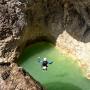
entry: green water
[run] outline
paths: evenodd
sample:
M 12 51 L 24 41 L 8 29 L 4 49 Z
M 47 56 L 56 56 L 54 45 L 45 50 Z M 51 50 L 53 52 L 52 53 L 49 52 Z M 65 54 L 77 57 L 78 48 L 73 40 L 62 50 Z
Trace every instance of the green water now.
M 90 80 L 88 80 L 85 78 L 84 78 L 80 69 L 75 61 L 68 57 L 67 57 L 61 53 L 60 52 L 59 50 L 54 47 L 54 46 L 49 43 L 41 42 L 42 43 L 38 43 L 33 45 L 28 48 L 25 49 L 20 57 L 20 59 L 18 63 L 20 65 L 28 72 L 38 81 L 48 90 L 90 90 Z M 51 66 L 50 64 L 47 71 L 43 71 L 41 68 L 40 63 L 37 62 L 37 57 L 40 57 L 38 56 L 42 57 L 46 57 L 50 60 L 54 61 L 54 62 Z

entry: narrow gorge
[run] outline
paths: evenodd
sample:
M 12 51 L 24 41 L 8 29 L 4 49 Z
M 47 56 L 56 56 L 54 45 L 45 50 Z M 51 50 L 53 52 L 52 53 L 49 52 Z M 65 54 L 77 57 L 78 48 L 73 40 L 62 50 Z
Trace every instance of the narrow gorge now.
M 44 90 L 43 86 L 23 69 L 23 68 L 18 66 L 17 62 L 19 57 L 25 48 L 26 48 L 32 44 L 38 42 L 43 41 L 52 43 L 54 45 L 60 49 L 64 54 L 68 55 L 77 60 L 77 61 L 81 69 L 84 70 L 84 74 L 85 78 L 90 79 L 90 1 L 88 0 L 39 0 L 1 0 L 0 3 L 0 90 Z

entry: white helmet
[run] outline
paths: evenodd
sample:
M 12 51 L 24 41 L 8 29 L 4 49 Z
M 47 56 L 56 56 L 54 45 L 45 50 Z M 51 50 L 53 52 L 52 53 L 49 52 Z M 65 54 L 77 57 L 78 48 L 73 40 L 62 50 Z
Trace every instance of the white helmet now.
M 47 58 L 44 58 L 43 61 L 47 61 Z

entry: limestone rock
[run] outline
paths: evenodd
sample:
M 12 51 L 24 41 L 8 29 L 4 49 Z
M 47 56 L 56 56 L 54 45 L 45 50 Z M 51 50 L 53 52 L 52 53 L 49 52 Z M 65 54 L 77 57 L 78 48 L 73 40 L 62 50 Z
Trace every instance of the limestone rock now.
M 14 63 L 13 63 L 8 67 L 6 66 L 0 67 L 0 90 L 22 90 L 20 89 L 25 90 L 43 90 L 39 85 L 39 83 L 35 81 L 34 80 L 32 77 L 27 74 L 24 74 L 23 70 L 17 67 L 18 66 Z
M 19 54 L 17 49 L 20 44 L 20 41 L 19 41 L 22 35 L 22 33 L 26 24 L 25 19 L 25 14 L 23 12 L 23 8 L 25 7 L 25 3 L 23 3 L 18 0 L 0 0 L 0 90 L 44 90 L 40 87 L 42 86 L 36 82 L 33 78 L 30 77 L 32 76 L 26 75 L 23 73 L 23 70 L 19 70 L 18 66 L 12 63 L 15 59 L 16 60 L 19 55 Z

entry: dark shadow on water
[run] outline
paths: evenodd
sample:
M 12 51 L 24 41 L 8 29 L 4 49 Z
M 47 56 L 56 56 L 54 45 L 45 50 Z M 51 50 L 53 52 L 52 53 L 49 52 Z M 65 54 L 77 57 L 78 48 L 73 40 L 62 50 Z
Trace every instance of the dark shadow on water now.
M 45 84 L 47 90 L 83 90 L 81 88 L 70 83 L 57 82 L 53 82 Z
M 43 45 L 39 43 L 36 43 L 41 45 L 36 45 L 36 44 L 34 44 L 35 46 L 32 47 L 32 46 L 29 47 L 24 50 L 20 56 L 19 60 L 17 62 L 20 65 L 25 62 L 26 60 L 29 59 L 30 57 L 33 57 L 35 55 L 39 53 L 44 52 L 46 50 L 52 49 L 54 47 L 50 43 L 46 43 L 46 42 L 40 42 L 43 43 L 44 45 Z M 33 45 L 33 44 L 32 45 Z

